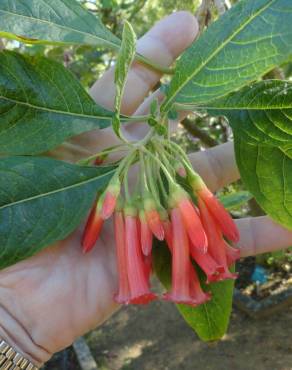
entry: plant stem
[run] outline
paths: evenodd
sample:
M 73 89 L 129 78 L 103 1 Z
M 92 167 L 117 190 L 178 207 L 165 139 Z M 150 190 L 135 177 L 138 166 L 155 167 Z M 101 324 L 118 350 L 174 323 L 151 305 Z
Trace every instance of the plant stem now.
M 193 136 L 201 140 L 203 144 L 204 144 L 209 147 L 213 147 L 217 145 L 218 145 L 217 141 L 210 136 L 198 127 L 196 125 L 196 121 L 193 121 L 188 118 L 185 118 L 181 123 L 184 128 Z
M 134 150 L 125 158 L 124 158 L 114 176 L 119 176 L 120 174 L 123 176 L 124 180 L 124 185 L 126 202 L 129 203 L 130 203 L 130 196 L 128 178 L 128 172 L 135 156 L 136 154 L 136 150 Z M 123 160 L 124 162 L 122 165 Z M 118 171 L 118 175 L 117 173 Z
M 139 151 L 140 165 L 141 187 L 141 191 L 142 195 L 143 193 L 147 188 L 146 175 L 146 173 L 145 165 L 144 156 L 140 149 Z
M 149 158 L 146 161 L 147 181 L 149 186 L 149 187 L 154 198 L 158 204 L 160 204 L 159 193 L 158 195 L 157 189 L 154 182 L 154 173 L 153 173 L 151 164 Z
M 96 153 L 84 159 L 79 160 L 76 164 L 81 165 L 85 165 L 92 161 L 98 157 L 107 154 L 113 153 L 117 151 L 122 151 L 128 150 L 128 148 L 126 149 L 126 144 L 122 144 L 120 145 L 108 148 L 103 151 Z M 125 148 L 124 150 L 122 150 L 122 149 L 124 146 Z
M 157 158 L 145 147 L 144 147 L 140 149 L 146 153 L 158 163 L 165 174 L 167 178 L 170 183 L 175 185 L 175 182 L 170 174 L 168 170 L 161 161 Z
M 167 193 L 164 185 L 162 179 L 160 171 L 160 169 L 157 163 L 156 162 L 157 177 L 161 190 L 162 195 L 165 201 L 166 204 L 168 199 L 168 195 Z

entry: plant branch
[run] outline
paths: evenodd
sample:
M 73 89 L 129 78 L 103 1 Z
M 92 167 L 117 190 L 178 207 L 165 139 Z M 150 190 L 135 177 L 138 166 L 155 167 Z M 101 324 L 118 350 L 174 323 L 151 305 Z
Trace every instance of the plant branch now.
M 190 120 L 189 118 L 185 118 L 181 123 L 182 125 L 187 131 L 189 133 L 195 137 L 201 140 L 203 144 L 204 144 L 209 147 L 213 147 L 217 145 L 218 145 L 217 141 L 211 137 L 197 126 L 194 121 Z
M 208 26 L 209 23 L 211 19 L 211 13 L 210 9 L 212 5 L 213 0 L 202 0 L 201 4 L 196 13 L 196 17 L 198 21 L 200 30 L 201 33 L 207 25 Z

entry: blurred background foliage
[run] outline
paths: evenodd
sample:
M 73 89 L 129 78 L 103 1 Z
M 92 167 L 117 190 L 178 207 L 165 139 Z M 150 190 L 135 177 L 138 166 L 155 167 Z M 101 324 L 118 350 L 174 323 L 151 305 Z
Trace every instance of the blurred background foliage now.
M 226 10 L 232 6 L 238 0 L 77 0 L 92 13 L 98 15 L 106 26 L 110 28 L 117 36 L 121 36 L 124 21 L 127 20 L 131 22 L 138 36 L 142 36 L 146 32 L 161 18 L 177 10 L 186 10 L 197 15 L 201 28 L 201 32 L 212 22 Z M 0 49 L 7 48 L 35 56 L 44 55 L 60 62 L 71 71 L 87 90 L 108 68 L 114 64 L 115 56 L 110 50 L 100 49 L 90 46 L 79 46 L 67 47 L 35 45 L 24 45 L 17 42 L 0 39 Z M 181 123 L 174 139 L 188 151 L 202 150 L 232 140 L 232 132 L 225 118 L 221 117 L 217 118 L 211 117 L 207 114 L 192 114 Z M 238 182 L 222 190 L 219 195 L 225 198 L 227 207 L 231 203 L 230 210 L 235 218 L 249 215 L 255 216 L 263 214 L 262 211 L 251 196 L 242 196 L 247 193 L 239 180 Z M 269 73 L 265 78 L 292 79 L 292 62 Z M 264 263 L 274 261 L 274 256 L 269 254 L 264 259 Z M 283 261 L 283 255 L 278 257 Z

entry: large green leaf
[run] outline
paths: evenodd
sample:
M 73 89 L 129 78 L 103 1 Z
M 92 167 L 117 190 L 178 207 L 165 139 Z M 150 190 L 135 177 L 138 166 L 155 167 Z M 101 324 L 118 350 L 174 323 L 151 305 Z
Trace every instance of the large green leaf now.
M 52 44 L 90 44 L 98 46 L 107 46 L 113 48 L 118 49 L 121 41 L 107 29 L 98 18 L 84 8 L 76 0 L 0 0 L 0 36 L 16 39 L 23 42 L 34 43 L 38 42 Z
M 256 79 L 277 65 L 284 62 L 292 57 L 292 0 L 241 0 L 229 11 L 224 14 L 218 21 L 213 23 L 204 34 L 187 49 L 177 64 L 176 71 L 168 90 L 166 99 L 162 106 L 162 112 L 170 109 L 173 103 L 198 105 L 227 94 L 243 86 Z
M 47 158 L 29 157 L 8 157 L 0 160 L 0 269 L 13 264 L 34 254 L 55 241 L 63 239 L 78 226 L 93 202 L 97 191 L 107 184 L 114 172 L 114 167 L 82 167 Z
M 252 86 L 244 88 L 224 99 L 213 105 L 221 106 L 224 110 L 215 112 L 227 116 L 232 127 L 234 135 L 236 157 L 241 176 L 248 189 L 252 192 L 260 206 L 275 220 L 288 228 L 292 228 L 292 141 L 292 83 L 285 81 L 262 81 Z
M 208 342 L 218 340 L 223 337 L 227 330 L 232 307 L 232 302 L 234 281 L 228 280 L 208 285 L 204 284 L 204 280 L 202 276 L 200 278 L 202 286 L 205 290 L 209 290 L 212 294 L 212 299 L 208 302 L 197 307 L 193 307 L 181 304 L 177 306 L 178 310 L 186 321 L 196 332 L 201 339 Z M 162 284 L 168 289 L 171 283 L 171 257 L 167 247 L 166 247 L 164 243 L 159 243 L 154 249 L 154 266 L 155 272 Z
M 0 153 L 11 154 L 33 154 L 46 151 L 62 143 L 65 139 L 83 132 L 98 128 L 103 128 L 111 124 L 112 113 L 96 104 L 70 72 L 58 63 L 42 57 L 33 57 L 23 56 L 14 52 L 5 51 L 0 53 Z

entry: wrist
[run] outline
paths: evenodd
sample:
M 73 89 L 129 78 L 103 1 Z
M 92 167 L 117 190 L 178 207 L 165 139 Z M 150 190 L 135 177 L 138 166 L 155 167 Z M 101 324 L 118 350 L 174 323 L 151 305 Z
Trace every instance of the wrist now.
M 41 367 L 44 363 L 48 361 L 52 355 L 48 351 L 37 344 L 34 340 L 32 336 L 26 328 L 10 313 L 0 305 L 0 339 L 3 340 L 17 352 L 37 367 Z

